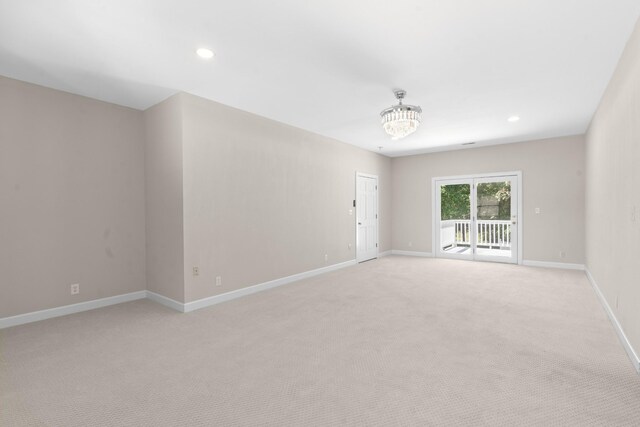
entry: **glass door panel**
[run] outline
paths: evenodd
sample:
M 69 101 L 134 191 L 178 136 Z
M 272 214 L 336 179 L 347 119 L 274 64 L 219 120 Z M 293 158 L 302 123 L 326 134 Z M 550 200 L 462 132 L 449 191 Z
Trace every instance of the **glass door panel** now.
M 511 177 L 475 179 L 475 215 L 476 225 L 475 229 L 476 237 L 476 259 L 506 262 L 517 262 L 517 246 L 513 246 L 517 239 L 517 216 L 515 200 L 515 179 Z
M 438 209 L 438 227 L 437 232 L 438 252 L 439 256 L 468 259 L 473 258 L 471 217 L 472 209 L 472 192 L 473 184 L 471 180 L 461 181 L 439 182 L 437 186 Z

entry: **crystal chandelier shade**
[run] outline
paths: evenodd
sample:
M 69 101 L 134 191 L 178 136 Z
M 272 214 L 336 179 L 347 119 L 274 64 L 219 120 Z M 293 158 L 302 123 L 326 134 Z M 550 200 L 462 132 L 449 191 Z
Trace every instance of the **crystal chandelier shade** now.
M 385 131 L 395 140 L 403 138 L 416 131 L 421 122 L 421 115 L 422 111 L 420 107 L 409 105 L 403 105 L 402 100 L 406 94 L 402 89 L 394 91 L 396 97 L 399 101 L 399 104 L 386 109 L 381 112 L 381 123 Z

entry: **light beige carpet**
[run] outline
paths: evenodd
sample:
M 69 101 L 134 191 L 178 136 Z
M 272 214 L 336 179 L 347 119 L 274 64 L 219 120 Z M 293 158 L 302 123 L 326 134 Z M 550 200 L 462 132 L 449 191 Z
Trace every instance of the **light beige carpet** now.
M 345 425 L 449 425 L 640 426 L 640 381 L 582 272 L 447 260 L 388 257 L 184 315 L 147 301 L 138 301 L 0 331 L 0 426 L 199 426 L 270 425 L 274 426 Z

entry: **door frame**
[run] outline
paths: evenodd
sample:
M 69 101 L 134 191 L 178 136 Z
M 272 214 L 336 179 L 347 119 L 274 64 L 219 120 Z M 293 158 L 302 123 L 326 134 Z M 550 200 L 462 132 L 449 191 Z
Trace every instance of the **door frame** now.
M 491 178 L 506 176 L 513 176 L 517 177 L 517 193 L 518 197 L 517 204 L 518 213 L 517 226 L 517 265 L 523 265 L 523 221 L 524 213 L 523 208 L 522 175 L 522 171 L 512 171 L 508 172 L 484 173 L 479 174 L 433 177 L 431 186 L 432 218 L 432 253 L 434 257 L 444 257 L 439 255 L 436 228 L 436 204 L 437 190 L 436 192 L 437 181 L 448 180 L 454 181 L 457 180 Z
M 376 203 L 375 201 L 376 217 L 375 225 L 376 229 L 376 255 L 374 259 L 378 258 L 380 253 L 379 242 L 379 192 L 378 188 L 379 184 L 379 179 L 377 175 L 370 174 L 356 171 L 354 183 L 355 183 L 355 197 L 354 201 L 356 201 L 354 208 L 355 241 L 354 250 L 355 248 L 355 258 L 356 262 L 365 262 L 359 260 L 358 255 L 358 208 L 357 204 L 358 196 L 358 177 L 362 177 L 366 178 L 375 179 L 376 191 Z

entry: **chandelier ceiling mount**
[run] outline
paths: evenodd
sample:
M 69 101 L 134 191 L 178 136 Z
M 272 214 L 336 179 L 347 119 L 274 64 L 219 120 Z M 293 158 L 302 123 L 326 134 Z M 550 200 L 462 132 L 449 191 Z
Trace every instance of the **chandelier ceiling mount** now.
M 407 105 L 403 104 L 403 100 L 406 95 L 406 91 L 399 89 L 393 91 L 399 103 L 380 112 L 381 118 L 381 123 L 386 133 L 390 135 L 392 139 L 397 140 L 405 137 L 416 131 L 421 122 L 422 109 L 418 106 Z

